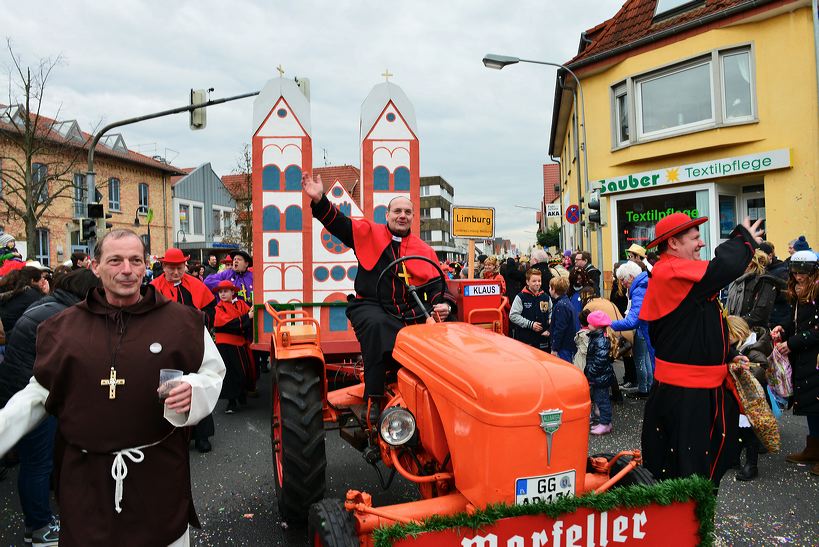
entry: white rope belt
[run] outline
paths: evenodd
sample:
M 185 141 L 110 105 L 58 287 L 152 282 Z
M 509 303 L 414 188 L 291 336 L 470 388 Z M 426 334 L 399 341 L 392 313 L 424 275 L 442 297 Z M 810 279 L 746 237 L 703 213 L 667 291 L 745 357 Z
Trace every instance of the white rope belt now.
M 125 449 L 113 452 L 114 458 L 111 470 L 112 477 L 115 481 L 114 506 L 117 513 L 121 513 L 122 511 L 120 504 L 123 498 L 123 493 L 124 489 L 123 482 L 128 473 L 128 469 L 125 459 L 126 457 L 134 463 L 141 463 L 144 459 L 143 449 L 155 446 L 163 442 L 174 433 L 173 429 L 168 435 L 156 442 L 132 448 Z

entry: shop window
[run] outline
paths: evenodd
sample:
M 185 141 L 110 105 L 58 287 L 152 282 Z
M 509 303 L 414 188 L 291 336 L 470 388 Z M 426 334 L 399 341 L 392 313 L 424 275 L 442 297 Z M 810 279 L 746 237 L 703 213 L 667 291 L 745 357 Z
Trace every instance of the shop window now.
M 718 199 L 719 213 L 719 239 L 727 239 L 736 225 L 738 224 L 737 219 L 737 209 L 736 204 L 737 200 L 736 196 L 730 195 L 719 195 Z
M 278 191 L 280 188 L 280 168 L 276 165 L 268 165 L 264 167 L 262 174 L 262 178 L 263 190 L 274 191 Z
M 373 174 L 373 186 L 374 190 L 389 190 L 389 172 L 387 168 L 382 166 L 379 166 L 374 169 Z
M 756 115 L 754 78 L 750 47 L 716 50 L 704 55 L 655 72 L 634 76 L 612 87 L 611 114 L 614 146 L 619 147 L 644 141 L 713 128 L 724 125 L 754 121 Z
M 393 175 L 394 181 L 394 191 L 410 191 L 410 174 L 409 170 L 405 167 L 400 167 L 395 170 Z
M 695 191 L 661 194 L 630 199 L 618 199 L 616 204 L 618 236 L 617 245 L 617 258 L 623 260 L 627 259 L 626 251 L 634 242 L 644 247 L 655 238 L 655 227 L 657 222 L 669 214 L 681 211 L 694 218 L 708 216 L 708 190 Z M 708 222 L 699 226 L 700 236 L 706 245 L 701 254 L 702 258 L 710 257 L 711 250 Z
M 190 206 L 186 204 L 179 204 L 179 220 L 180 230 L 184 233 L 190 233 Z

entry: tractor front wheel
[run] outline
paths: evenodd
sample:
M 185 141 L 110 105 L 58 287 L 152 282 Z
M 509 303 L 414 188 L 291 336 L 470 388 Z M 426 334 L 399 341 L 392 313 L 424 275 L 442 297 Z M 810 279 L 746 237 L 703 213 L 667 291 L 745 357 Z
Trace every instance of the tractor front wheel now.
M 326 457 L 322 410 L 323 384 L 320 368 L 309 360 L 277 360 L 272 397 L 272 417 L 271 422 L 274 481 L 281 519 L 291 525 L 302 526 L 306 522 L 310 506 L 324 497 L 326 484 L 325 479 Z
M 353 515 L 344 508 L 340 500 L 332 499 L 325 499 L 312 505 L 308 518 L 308 536 L 312 546 L 317 547 L 358 547 L 360 543 L 356 532 Z
M 614 487 L 622 486 L 641 485 L 652 485 L 657 483 L 651 472 L 640 464 L 638 466 L 625 475 L 622 479 L 615 484 Z M 615 462 L 610 471 L 610 475 L 613 476 L 620 472 L 633 458 L 630 456 L 623 456 Z M 603 457 L 610 461 L 616 456 L 610 453 L 601 453 L 591 457 Z

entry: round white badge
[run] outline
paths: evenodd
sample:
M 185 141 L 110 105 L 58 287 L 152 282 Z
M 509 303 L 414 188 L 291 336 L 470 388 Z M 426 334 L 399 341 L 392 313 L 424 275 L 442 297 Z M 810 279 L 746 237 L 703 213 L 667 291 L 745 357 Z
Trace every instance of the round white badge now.
M 149 349 L 152 353 L 156 354 L 160 353 L 162 349 L 162 345 L 156 342 L 152 343 L 149 347 Z

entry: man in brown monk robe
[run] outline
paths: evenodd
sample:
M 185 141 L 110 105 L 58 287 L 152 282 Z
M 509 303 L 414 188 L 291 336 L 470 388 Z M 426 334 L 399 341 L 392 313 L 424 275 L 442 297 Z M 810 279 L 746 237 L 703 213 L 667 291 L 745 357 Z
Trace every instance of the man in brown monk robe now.
M 114 230 L 99 241 L 91 268 L 100 278 L 104 289 L 92 291 L 85 300 L 42 323 L 39 330 L 33 380 L 0 411 L 0 456 L 49 413 L 56 416 L 59 424 L 55 452 L 58 500 L 61 511 L 61 547 L 73 547 L 169 545 L 179 547 L 189 544 L 188 524 L 198 526 L 191 491 L 186 428 L 211 413 L 217 401 L 226 368 L 204 325 L 199 312 L 164 298 L 151 286 L 142 286 L 146 253 L 141 239 L 130 230 Z M 160 369 L 181 369 L 184 374 L 162 402 L 158 392 Z

